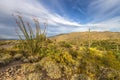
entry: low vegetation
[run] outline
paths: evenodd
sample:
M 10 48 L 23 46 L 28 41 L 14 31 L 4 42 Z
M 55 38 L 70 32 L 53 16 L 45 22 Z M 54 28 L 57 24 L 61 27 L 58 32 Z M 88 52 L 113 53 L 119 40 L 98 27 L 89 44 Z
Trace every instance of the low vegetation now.
M 95 40 L 91 40 L 91 44 L 89 47 L 89 41 L 85 40 L 82 41 L 79 39 L 72 40 L 72 39 L 69 40 L 57 41 L 51 38 L 50 39 L 46 37 L 46 24 L 43 26 L 45 26 L 43 30 L 39 27 L 39 23 L 37 19 L 34 19 L 36 29 L 36 33 L 35 34 L 33 30 L 29 23 L 25 24 L 22 17 L 20 16 L 19 15 L 16 21 L 19 27 L 19 28 L 23 34 L 23 36 L 18 33 L 20 39 L 18 43 L 11 49 L 0 49 L 0 80 L 120 80 L 120 40 L 118 39 Z

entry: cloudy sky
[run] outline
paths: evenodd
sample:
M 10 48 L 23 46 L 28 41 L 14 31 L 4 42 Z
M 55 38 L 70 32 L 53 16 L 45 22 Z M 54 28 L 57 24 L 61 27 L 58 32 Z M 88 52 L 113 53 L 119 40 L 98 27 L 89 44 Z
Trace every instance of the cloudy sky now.
M 12 14 L 16 14 L 18 12 L 24 17 L 26 21 L 32 22 L 32 18 L 36 16 L 41 24 L 45 21 L 47 20 L 48 22 L 47 35 L 50 36 L 63 33 L 75 32 L 82 31 L 87 31 L 89 27 L 90 29 L 94 31 L 120 31 L 120 0 L 0 0 L 0 38 L 17 38 L 16 31 L 15 32 L 17 25 L 13 16 L 12 15 Z M 34 29 L 34 24 L 33 27 Z

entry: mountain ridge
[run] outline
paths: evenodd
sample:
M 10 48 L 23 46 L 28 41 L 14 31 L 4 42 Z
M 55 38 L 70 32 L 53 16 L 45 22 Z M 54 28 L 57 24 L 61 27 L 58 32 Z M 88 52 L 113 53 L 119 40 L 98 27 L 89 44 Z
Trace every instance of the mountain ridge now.
M 50 37 L 50 39 L 56 40 L 59 41 L 72 40 L 76 40 L 74 39 L 81 40 L 88 40 L 90 36 L 91 41 L 92 40 L 102 40 L 115 39 L 120 39 L 120 32 L 112 32 L 108 31 L 100 32 L 94 31 L 90 32 L 86 31 L 87 32 L 73 32 L 66 34 L 58 35 Z

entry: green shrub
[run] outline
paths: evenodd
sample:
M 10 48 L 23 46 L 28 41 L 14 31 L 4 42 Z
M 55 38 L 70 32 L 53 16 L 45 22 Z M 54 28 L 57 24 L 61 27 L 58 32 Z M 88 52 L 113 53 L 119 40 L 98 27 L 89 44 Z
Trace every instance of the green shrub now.
M 75 61 L 70 53 L 66 52 L 62 52 L 64 53 L 58 53 L 54 54 L 52 58 L 56 60 L 54 61 L 56 61 L 62 65 L 62 64 L 67 65 L 71 65 L 75 63 Z
M 61 47 L 70 48 L 72 47 L 70 43 L 68 42 L 63 41 L 59 42 L 59 43 Z
M 120 70 L 120 63 L 117 59 L 115 55 L 111 52 L 109 52 L 103 56 L 102 60 L 103 64 L 107 67 L 110 67 L 117 70 Z

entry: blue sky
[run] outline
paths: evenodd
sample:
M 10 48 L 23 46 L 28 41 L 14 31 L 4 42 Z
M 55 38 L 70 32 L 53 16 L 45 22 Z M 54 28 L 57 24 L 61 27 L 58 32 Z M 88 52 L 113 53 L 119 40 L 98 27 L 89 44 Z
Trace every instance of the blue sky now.
M 17 26 L 13 17 L 11 14 L 16 14 L 16 12 L 20 12 L 24 17 L 26 21 L 32 22 L 32 18 L 36 16 L 39 20 L 41 24 L 46 20 L 48 21 L 48 27 L 47 32 L 48 36 L 56 35 L 59 34 L 63 33 L 76 32 L 87 31 L 89 27 L 93 31 L 115 31 L 120 32 L 120 0 L 0 0 L 0 38 L 17 38 L 17 36 L 15 30 L 15 29 Z

